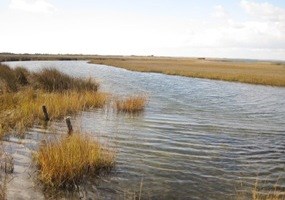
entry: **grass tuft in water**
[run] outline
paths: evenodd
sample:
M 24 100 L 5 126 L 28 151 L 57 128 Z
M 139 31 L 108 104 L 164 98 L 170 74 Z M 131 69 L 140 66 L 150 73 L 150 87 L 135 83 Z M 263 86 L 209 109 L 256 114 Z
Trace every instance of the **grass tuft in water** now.
M 46 186 L 57 187 L 71 187 L 81 182 L 84 175 L 90 175 L 98 172 L 101 170 L 110 170 L 114 166 L 114 162 L 115 154 L 111 151 L 99 144 L 100 143 L 89 136 L 78 133 L 75 133 L 70 136 L 60 138 L 59 140 L 46 142 L 46 144 L 41 147 L 35 155 L 35 159 L 39 170 L 39 178 Z
M 116 100 L 115 105 L 116 103 L 116 107 L 119 112 L 123 112 L 134 113 L 143 111 L 147 102 L 147 98 L 146 97 L 141 95 L 142 96 L 132 96 L 125 99 L 120 100 Z

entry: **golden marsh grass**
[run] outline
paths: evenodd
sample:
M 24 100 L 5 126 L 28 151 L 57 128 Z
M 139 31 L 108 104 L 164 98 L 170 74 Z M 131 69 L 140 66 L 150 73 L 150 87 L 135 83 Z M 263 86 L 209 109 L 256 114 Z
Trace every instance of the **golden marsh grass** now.
M 278 86 L 285 86 L 285 64 L 281 63 L 265 62 L 248 62 L 225 60 L 210 59 L 180 58 L 143 57 L 107 57 L 92 58 L 91 63 L 108 65 L 123 68 L 134 71 L 162 73 L 172 75 L 176 75 L 190 77 L 203 78 L 219 80 L 239 82 L 255 84 Z
M 99 108 L 104 106 L 108 99 L 108 95 L 104 93 L 98 92 L 86 91 L 80 92 L 72 91 L 68 91 L 64 93 L 47 93 L 43 91 L 36 91 L 31 89 L 27 89 L 16 93 L 7 93 L 0 96 L 0 136 L 13 130 L 18 134 L 23 133 L 27 127 L 30 127 L 34 124 L 44 119 L 42 108 L 43 104 L 46 106 L 51 120 L 56 119 L 61 119 L 65 116 L 75 114 L 80 111 L 88 109 Z
M 148 99 L 144 96 L 133 96 L 129 97 L 125 98 L 127 99 L 117 100 L 116 99 L 115 105 L 116 103 L 116 107 L 119 112 L 123 112 L 134 113 L 139 112 L 144 110 L 147 100 Z
M 48 141 L 45 145 L 41 146 L 37 153 L 35 155 L 35 160 L 39 169 L 39 178 L 45 185 L 53 187 L 63 187 L 72 186 L 78 183 L 82 180 L 83 175 L 89 174 L 93 174 L 103 169 L 111 169 L 114 165 L 115 153 L 103 147 L 100 143 L 89 136 L 78 133 L 73 133 L 72 135 L 67 137 L 63 137 L 58 140 L 54 141 Z
M 31 73 L 22 68 L 11 69 L 6 66 L 0 65 L 0 72 L 4 72 L 0 76 L 0 135 L 1 137 L 13 131 L 19 134 L 23 133 L 27 127 L 30 127 L 44 118 L 43 116 L 42 105 L 46 106 L 51 119 L 60 119 L 68 115 L 75 114 L 80 111 L 88 109 L 103 107 L 107 101 L 108 97 L 107 93 L 97 92 L 98 86 L 93 80 L 89 80 L 74 78 L 53 69 L 45 69 L 37 73 Z

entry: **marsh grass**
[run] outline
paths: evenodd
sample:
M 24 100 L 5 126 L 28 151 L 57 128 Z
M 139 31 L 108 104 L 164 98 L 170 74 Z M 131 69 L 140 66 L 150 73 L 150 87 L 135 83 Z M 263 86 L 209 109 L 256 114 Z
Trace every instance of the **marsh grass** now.
M 117 111 L 121 112 L 134 113 L 135 113 L 143 111 L 147 102 L 147 97 L 142 95 L 136 95 L 138 96 L 134 96 L 128 97 L 124 99 L 119 99 L 115 101 L 115 103 Z
M 17 81 L 16 72 L 12 69 L 5 65 L 1 65 L 0 63 L 0 95 L 1 93 L 12 92 L 16 92 L 18 90 Z
M 27 127 L 31 127 L 34 123 L 39 123 L 40 120 L 44 120 L 44 114 L 43 116 L 42 106 L 45 105 L 46 106 L 51 120 L 56 120 L 61 119 L 65 116 L 75 114 L 80 111 L 90 109 L 103 107 L 106 103 L 108 99 L 108 95 L 106 93 L 87 91 L 79 92 L 73 91 L 69 91 L 62 93 L 47 93 L 43 91 L 38 91 L 30 89 L 26 89 L 16 93 L 10 93 L 4 94 L 0 96 L 0 136 L 14 131 L 17 134 L 23 134 Z
M 246 83 L 279 86 L 285 86 L 285 63 L 257 62 L 249 62 L 226 60 L 211 59 L 179 58 L 148 57 L 115 57 L 107 56 L 105 57 L 92 59 L 91 63 L 108 65 L 123 68 L 134 71 L 151 72 L 190 77 L 202 78 Z
M 75 114 L 83 110 L 103 107 L 107 103 L 108 96 L 106 93 L 98 92 L 98 84 L 92 80 L 74 78 L 53 69 L 45 69 L 37 73 L 31 73 L 23 68 L 10 69 L 9 67 L 0 64 L 0 137 L 2 137 L 6 134 L 9 133 L 23 134 L 26 129 L 39 121 L 44 119 L 42 109 L 43 104 L 47 107 L 51 120 L 63 118 L 65 116 Z
M 90 78 L 89 79 L 85 79 L 75 78 L 60 72 L 58 70 L 50 68 L 47 68 L 37 73 L 34 73 L 32 77 L 34 81 L 34 86 L 35 88 L 39 88 L 49 92 L 63 92 L 67 90 L 86 91 L 97 91 L 99 86 L 97 83 Z
M 35 155 L 35 160 L 37 164 L 39 171 L 39 180 L 43 182 L 46 186 L 57 187 L 55 188 L 64 187 L 72 187 L 76 184 L 80 183 L 84 175 L 91 175 L 97 173 L 101 170 L 107 170 L 111 169 L 114 165 L 114 160 L 115 156 L 114 152 L 109 150 L 91 137 L 90 136 L 75 132 L 70 136 L 66 137 L 66 136 L 54 141 L 49 141 L 45 143 L 45 145 L 41 146 L 37 153 Z

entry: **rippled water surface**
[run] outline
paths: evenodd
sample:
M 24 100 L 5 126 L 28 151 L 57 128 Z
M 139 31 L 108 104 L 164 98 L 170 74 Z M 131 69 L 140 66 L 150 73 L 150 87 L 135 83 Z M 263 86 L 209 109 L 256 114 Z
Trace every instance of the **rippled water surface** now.
M 108 199 L 128 197 L 134 193 L 138 196 L 140 192 L 143 198 L 160 199 L 233 199 L 238 192 L 243 191 L 248 195 L 257 179 L 269 188 L 275 184 L 278 189 L 285 191 L 285 88 L 262 86 L 164 75 L 162 74 L 133 72 L 122 69 L 100 65 L 90 64 L 84 61 L 33 61 L 31 62 L 9 62 L 9 66 L 23 66 L 31 70 L 38 70 L 44 67 L 54 67 L 73 76 L 88 77 L 94 77 L 100 82 L 101 90 L 106 91 L 118 96 L 144 93 L 149 96 L 149 102 L 144 113 L 137 116 L 121 114 L 106 110 L 100 110 L 84 113 L 74 121 L 81 129 L 105 140 L 117 149 L 117 162 L 116 167 L 111 174 L 99 180 L 89 181 L 85 188 L 86 196 Z

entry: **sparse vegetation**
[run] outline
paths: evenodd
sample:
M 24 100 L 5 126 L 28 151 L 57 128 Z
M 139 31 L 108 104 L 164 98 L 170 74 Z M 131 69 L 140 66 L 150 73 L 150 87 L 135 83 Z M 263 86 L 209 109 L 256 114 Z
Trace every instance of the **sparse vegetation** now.
M 5 152 L 1 142 L 0 155 L 0 199 L 2 200 L 7 199 L 6 191 L 7 189 L 7 178 L 9 174 L 13 173 L 14 169 L 14 164 L 13 157 L 9 154 Z
M 282 188 L 282 186 L 280 187 L 278 187 L 278 181 L 275 185 L 275 186 L 268 187 L 268 184 L 266 184 L 266 181 L 259 181 L 257 178 L 251 191 L 249 191 L 243 190 L 239 192 L 237 192 L 236 196 L 236 200 L 245 200 L 249 199 L 256 200 L 285 200 L 285 192 Z M 262 187 L 263 183 L 265 183 L 266 187 Z
M 8 174 L 13 173 L 14 169 L 14 164 L 13 157 L 9 154 L 3 151 L 0 154 L 0 169 L 6 174 Z
M 71 187 L 75 184 L 79 184 L 82 179 L 83 175 L 89 174 L 93 174 L 103 169 L 111 169 L 114 165 L 114 158 L 115 154 L 111 151 L 101 145 L 91 137 L 80 133 L 74 133 L 70 136 L 60 138 L 59 140 L 46 142 L 46 144 L 41 147 L 35 155 L 36 162 L 38 166 L 39 170 L 39 178 L 45 185 L 55 187 Z
M 145 96 L 132 96 L 125 99 L 120 100 L 116 100 L 116 107 L 119 112 L 123 112 L 134 113 L 139 112 L 144 110 L 146 103 L 147 100 Z
M 277 188 L 272 189 L 274 190 L 269 191 L 265 191 L 260 188 L 258 184 L 259 184 L 258 181 L 256 181 L 255 186 L 252 191 L 252 200 L 285 200 L 285 191 L 278 190 Z
M 3 177 L 0 177 L 1 178 L 0 185 L 0 199 L 2 200 L 6 200 L 7 198 L 6 191 L 7 187 L 6 182 L 6 177 L 4 177 L 4 180 L 2 179 Z

